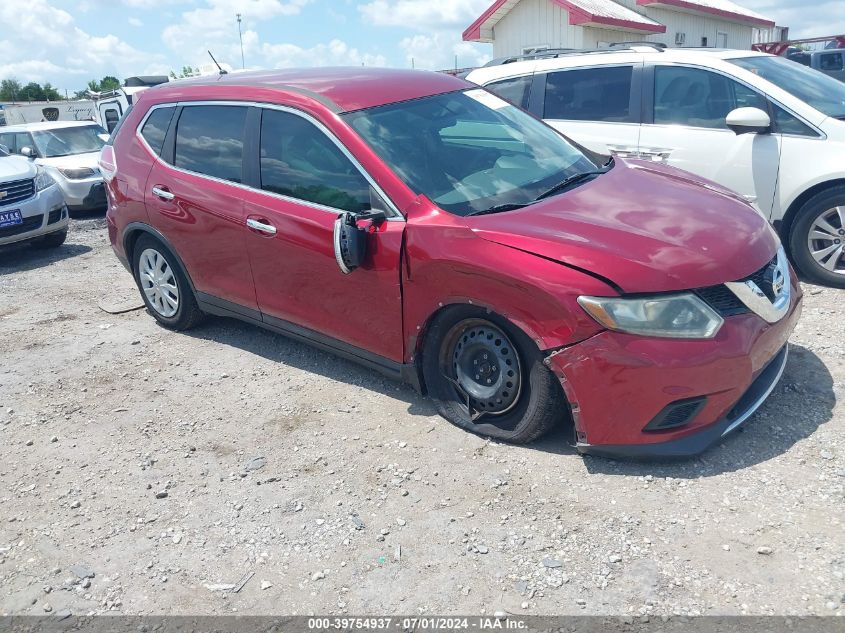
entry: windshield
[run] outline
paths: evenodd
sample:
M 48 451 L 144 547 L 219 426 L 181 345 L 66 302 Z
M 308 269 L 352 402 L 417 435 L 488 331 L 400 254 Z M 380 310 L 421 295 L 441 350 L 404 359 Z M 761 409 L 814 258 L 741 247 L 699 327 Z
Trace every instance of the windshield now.
M 95 125 L 87 126 L 60 128 L 49 130 L 33 131 L 32 135 L 39 157 L 48 158 L 86 153 L 99 151 L 105 143 L 99 135 L 107 133 L 102 127 Z
M 782 57 L 754 56 L 727 60 L 765 79 L 802 100 L 826 115 L 837 118 L 845 118 L 845 84 L 829 76 Z
M 505 205 L 523 205 L 532 203 L 545 192 L 569 177 L 596 170 L 598 166 L 551 128 L 490 93 L 477 89 L 432 96 L 412 101 L 377 107 L 344 115 L 348 122 L 413 191 L 428 197 L 445 210 L 461 216 L 481 212 Z

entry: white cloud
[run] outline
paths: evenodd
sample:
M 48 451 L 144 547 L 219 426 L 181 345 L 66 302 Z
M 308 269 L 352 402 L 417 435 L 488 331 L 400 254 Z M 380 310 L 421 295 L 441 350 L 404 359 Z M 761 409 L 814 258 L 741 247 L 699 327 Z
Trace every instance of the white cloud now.
M 454 68 L 456 61 L 459 68 L 472 67 L 483 65 L 492 58 L 488 53 L 476 45 L 461 41 L 447 34 L 439 33 L 429 35 L 419 34 L 403 39 L 400 43 L 400 47 L 404 52 L 407 64 L 419 69 L 440 70 Z
M 45 0 L 29 0 L 25 2 L 0 1 L 0 24 L 15 24 L 15 30 L 6 30 L 0 60 L 0 77 L 14 77 L 24 82 L 35 81 L 41 83 L 49 81 L 58 88 L 73 90 L 80 88 L 90 79 L 108 74 L 123 76 L 141 73 L 151 64 L 162 63 L 161 55 L 137 50 L 114 35 L 94 36 L 80 28 L 68 12 L 52 6 Z
M 837 35 L 845 32 L 845 14 L 842 10 L 842 0 L 823 0 L 819 2 L 807 3 L 797 3 L 790 0 L 740 0 L 740 4 L 776 21 L 779 26 L 790 26 L 790 38 L 798 38 L 817 37 Z
M 230 63 L 233 67 L 241 67 L 241 57 L 236 14 L 240 13 L 242 17 L 244 51 L 252 65 L 256 62 L 252 57 L 260 52 L 258 35 L 253 29 L 273 18 L 298 14 L 311 0 L 204 0 L 203 6 L 181 14 L 181 20 L 163 29 L 162 39 L 166 46 L 180 56 L 181 64 L 201 65 L 209 62 L 207 51 L 211 50 L 218 61 Z
M 463 30 L 468 26 L 485 10 L 490 6 L 492 0 L 375 0 L 358 7 L 364 18 L 376 26 L 398 26 L 422 31 L 437 30 Z
M 137 27 L 141 27 L 143 26 L 143 22 L 139 19 L 135 17 L 131 17 L 128 19 L 128 23 L 132 26 Z
M 489 47 L 463 42 L 461 34 L 480 14 L 490 6 L 491 0 L 374 0 L 358 7 L 363 19 L 377 26 L 404 28 L 418 33 L 401 40 L 399 45 L 405 56 L 405 62 L 409 67 L 412 63 L 416 68 L 440 70 L 454 67 L 456 55 L 458 67 L 478 66 L 490 60 Z
M 336 39 L 326 44 L 319 44 L 310 48 L 304 48 L 290 44 L 263 44 L 261 52 L 267 65 L 277 68 L 284 68 L 308 66 L 379 66 L 387 66 L 387 61 L 385 56 L 361 53 L 357 48 L 351 48 L 343 41 Z

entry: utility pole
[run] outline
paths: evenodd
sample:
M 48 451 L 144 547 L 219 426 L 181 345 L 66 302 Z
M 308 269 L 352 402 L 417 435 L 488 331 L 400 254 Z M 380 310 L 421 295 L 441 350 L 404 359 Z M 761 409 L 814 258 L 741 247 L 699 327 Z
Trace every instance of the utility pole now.
M 242 34 L 241 25 L 242 20 L 241 19 L 241 13 L 236 13 L 237 19 L 239 35 L 241 52 L 242 60 L 242 69 L 245 69 L 245 65 L 244 54 Z

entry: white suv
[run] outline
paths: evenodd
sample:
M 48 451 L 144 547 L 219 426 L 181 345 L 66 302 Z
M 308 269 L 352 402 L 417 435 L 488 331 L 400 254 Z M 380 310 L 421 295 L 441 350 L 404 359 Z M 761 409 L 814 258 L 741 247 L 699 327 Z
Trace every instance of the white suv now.
M 737 191 L 775 224 L 795 264 L 808 280 L 845 289 L 845 84 L 781 57 L 746 51 L 705 49 L 666 49 L 648 44 L 594 51 L 562 51 L 500 61 L 471 72 L 468 79 L 532 112 L 584 146 L 598 153 L 665 162 Z
M 62 192 L 44 168 L 36 165 L 28 159 L 9 155 L 4 146 L 0 145 L 0 246 L 31 239 L 34 245 L 44 247 L 57 247 L 64 243 L 67 235 L 69 219 L 67 208 L 64 203 Z

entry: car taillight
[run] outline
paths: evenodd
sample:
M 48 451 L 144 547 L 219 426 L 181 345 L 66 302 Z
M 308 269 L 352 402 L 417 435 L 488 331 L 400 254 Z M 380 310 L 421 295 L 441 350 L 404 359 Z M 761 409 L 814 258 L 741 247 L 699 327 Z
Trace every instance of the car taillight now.
M 106 182 L 111 182 L 116 175 L 117 167 L 113 146 L 109 145 L 105 145 L 101 151 L 98 163 L 101 174 Z

